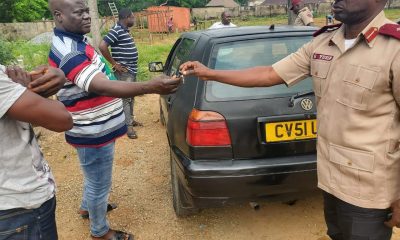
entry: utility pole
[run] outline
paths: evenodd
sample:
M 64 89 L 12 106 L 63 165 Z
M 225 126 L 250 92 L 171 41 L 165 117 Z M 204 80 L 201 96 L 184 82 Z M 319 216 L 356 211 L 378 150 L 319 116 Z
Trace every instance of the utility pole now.
M 88 0 L 88 5 L 90 9 L 91 23 L 91 31 L 93 39 L 93 44 L 96 49 L 97 49 L 99 45 L 101 40 L 100 29 L 99 17 L 98 10 L 97 0 Z

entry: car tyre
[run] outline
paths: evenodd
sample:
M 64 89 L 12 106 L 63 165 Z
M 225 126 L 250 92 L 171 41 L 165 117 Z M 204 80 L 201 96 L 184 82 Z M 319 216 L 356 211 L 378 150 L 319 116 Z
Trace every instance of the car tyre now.
M 191 196 L 188 194 L 186 194 L 181 183 L 180 184 L 179 178 L 177 174 L 177 168 L 178 168 L 177 164 L 171 155 L 170 161 L 171 167 L 171 180 L 173 203 L 174 210 L 177 217 L 184 217 L 189 216 L 195 214 L 199 212 L 198 208 L 191 206 L 187 206 L 190 204 L 186 204 Z

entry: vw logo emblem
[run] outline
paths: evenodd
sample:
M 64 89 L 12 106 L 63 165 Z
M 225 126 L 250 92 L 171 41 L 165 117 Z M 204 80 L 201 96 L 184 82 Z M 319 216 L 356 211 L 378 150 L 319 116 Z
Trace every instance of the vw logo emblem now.
M 309 111 L 313 108 L 313 103 L 310 99 L 306 98 L 301 101 L 301 106 L 304 110 Z

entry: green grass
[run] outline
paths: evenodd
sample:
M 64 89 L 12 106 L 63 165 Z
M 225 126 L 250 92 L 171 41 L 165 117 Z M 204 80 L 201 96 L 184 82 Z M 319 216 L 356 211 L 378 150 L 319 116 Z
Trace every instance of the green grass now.
M 16 60 L 16 64 L 22 65 L 25 69 L 29 71 L 40 65 L 47 65 L 48 54 L 49 52 L 50 46 L 45 44 L 38 45 L 34 45 L 29 43 L 25 41 L 18 41 L 14 42 L 10 42 L 11 47 L 12 51 L 12 54 Z
M 164 64 L 173 45 L 173 43 L 163 43 L 151 45 L 143 43 L 138 43 L 137 46 L 139 53 L 138 75 L 137 77 L 138 81 L 143 81 L 150 80 L 153 76 L 158 74 L 149 73 L 148 69 L 148 63 L 156 61 L 162 61 Z
M 15 64 L 22 65 L 25 69 L 29 71 L 40 65 L 48 65 L 48 55 L 50 46 L 45 44 L 37 45 L 31 44 L 25 41 L 17 41 L 15 42 L 6 42 L 5 44 L 11 48 L 11 53 L 15 60 L 11 64 Z M 151 45 L 143 43 L 138 43 L 137 45 L 139 53 L 139 66 L 138 81 L 144 81 L 148 80 L 155 75 L 148 71 L 148 63 L 154 61 L 160 61 L 165 62 L 166 59 L 171 48 L 172 48 L 173 42 L 164 43 Z
M 400 9 L 388 9 L 386 10 L 385 11 L 386 17 L 392 20 L 396 20 L 400 18 Z

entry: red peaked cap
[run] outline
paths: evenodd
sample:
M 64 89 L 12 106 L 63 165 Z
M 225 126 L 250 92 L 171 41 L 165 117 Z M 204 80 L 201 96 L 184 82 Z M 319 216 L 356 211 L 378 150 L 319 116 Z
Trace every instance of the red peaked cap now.
M 298 4 L 303 1 L 301 0 L 291 0 L 291 6 L 290 10 L 293 10 L 293 6 Z

